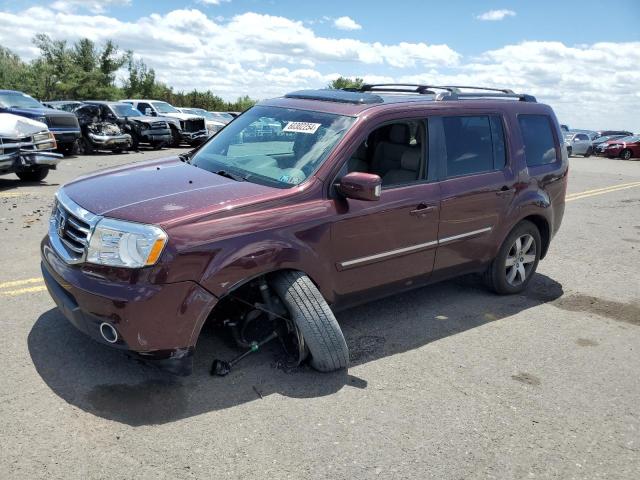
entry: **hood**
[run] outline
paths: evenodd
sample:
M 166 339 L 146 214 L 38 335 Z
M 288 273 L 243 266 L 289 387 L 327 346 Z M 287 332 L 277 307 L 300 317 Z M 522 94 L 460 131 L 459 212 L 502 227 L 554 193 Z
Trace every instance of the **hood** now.
M 63 116 L 63 115 L 70 116 L 76 116 L 72 113 L 61 110 L 45 107 L 44 106 L 40 108 L 9 108 L 5 109 L 6 112 L 28 117 L 38 117 L 50 115 Z
M 180 119 L 183 120 L 198 120 L 203 119 L 203 117 L 191 114 L 181 113 L 163 113 L 162 116 Z
M 146 124 L 151 124 L 158 121 L 167 121 L 167 119 L 160 117 L 152 117 L 146 116 L 142 115 L 144 116 L 132 116 L 126 117 L 128 121 L 134 121 Z M 119 117 L 120 120 L 124 120 L 125 117 Z
M 48 130 L 47 124 L 25 117 L 6 113 L 0 113 L 0 137 L 17 138 L 31 136 L 37 133 Z
M 165 225 L 179 221 L 184 218 L 206 214 L 206 215 L 253 203 L 283 191 L 279 189 L 260 185 L 249 182 L 239 182 L 207 171 L 181 161 L 176 157 L 167 159 L 140 163 L 133 165 L 101 171 L 78 179 L 64 186 L 65 193 L 75 202 L 92 213 L 135 222 Z

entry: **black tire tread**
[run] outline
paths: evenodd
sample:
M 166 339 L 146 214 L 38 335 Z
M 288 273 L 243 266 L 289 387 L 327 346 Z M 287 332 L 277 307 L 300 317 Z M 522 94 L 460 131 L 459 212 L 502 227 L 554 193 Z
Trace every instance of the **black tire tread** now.
M 284 271 L 277 274 L 272 281 L 273 288 L 288 308 L 292 318 L 301 332 L 309 349 L 311 356 L 310 363 L 317 371 L 328 372 L 348 367 L 349 357 L 348 348 L 340 327 L 333 313 L 317 288 L 309 278 L 304 273 L 296 271 Z
M 542 246 L 541 241 L 540 234 L 537 226 L 528 220 L 524 220 L 516 224 L 506 237 L 496 256 L 485 271 L 483 277 L 485 285 L 491 290 L 500 295 L 505 295 L 518 293 L 525 290 L 537 269 L 537 262 L 539 262 L 540 254 Z M 499 275 L 503 275 L 499 263 L 504 252 L 505 248 L 511 248 L 512 240 L 516 233 L 524 230 L 528 230 L 537 232 L 536 244 L 538 258 L 530 277 L 522 287 L 518 289 L 509 289 L 501 286 L 497 279 Z

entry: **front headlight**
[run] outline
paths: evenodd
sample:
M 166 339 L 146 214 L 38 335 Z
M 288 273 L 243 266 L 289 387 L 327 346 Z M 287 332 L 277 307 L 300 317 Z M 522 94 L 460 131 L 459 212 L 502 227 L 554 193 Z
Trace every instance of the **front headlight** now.
M 57 146 L 56 141 L 54 136 L 51 132 L 47 131 L 46 132 L 42 132 L 34 135 L 33 138 L 34 143 L 39 151 L 40 150 L 55 149 Z
M 156 226 L 140 224 L 107 218 L 103 218 L 96 226 L 90 240 L 87 256 L 87 262 L 92 263 L 119 267 L 138 268 L 155 264 L 160 256 L 167 240 L 167 235 L 162 229 Z

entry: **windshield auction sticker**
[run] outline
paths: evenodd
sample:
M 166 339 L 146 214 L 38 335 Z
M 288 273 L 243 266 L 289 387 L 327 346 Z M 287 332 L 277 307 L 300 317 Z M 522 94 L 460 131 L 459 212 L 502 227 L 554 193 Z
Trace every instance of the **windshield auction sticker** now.
M 296 122 L 288 122 L 286 126 L 284 127 L 282 131 L 285 132 L 301 133 L 314 134 L 320 126 L 322 124 L 318 123 Z

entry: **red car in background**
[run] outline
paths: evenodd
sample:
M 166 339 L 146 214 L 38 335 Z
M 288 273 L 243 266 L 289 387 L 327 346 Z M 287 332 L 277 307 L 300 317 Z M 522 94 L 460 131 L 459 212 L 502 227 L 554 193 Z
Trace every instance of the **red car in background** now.
M 634 135 L 612 140 L 606 142 L 606 147 L 604 151 L 605 155 L 609 158 L 614 158 L 619 157 L 625 160 L 629 160 L 631 158 L 640 158 L 640 135 Z

